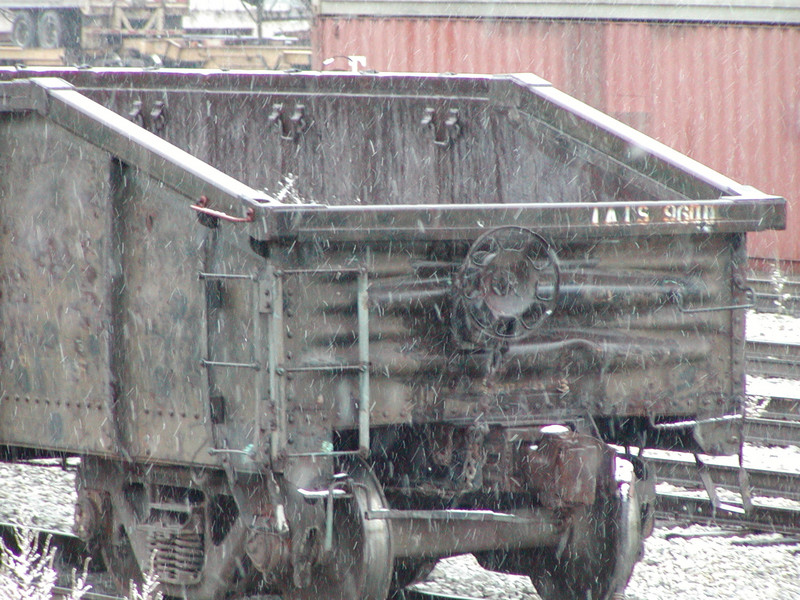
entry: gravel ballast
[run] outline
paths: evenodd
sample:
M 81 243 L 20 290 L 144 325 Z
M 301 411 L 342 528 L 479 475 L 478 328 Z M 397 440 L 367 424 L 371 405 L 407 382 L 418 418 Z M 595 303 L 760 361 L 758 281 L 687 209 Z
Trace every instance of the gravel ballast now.
M 720 528 L 695 526 L 685 527 L 659 527 L 647 541 L 644 558 L 636 567 L 627 591 L 627 600 L 800 600 L 800 544 L 756 547 L 741 544 L 745 542 L 781 540 L 777 535 L 714 537 L 708 533 L 719 533 Z M 0 463 L 0 520 L 68 532 L 72 524 L 75 495 L 73 488 L 74 474 L 71 470 L 64 471 L 51 461 L 49 467 Z M 483 570 L 470 554 L 441 561 L 421 588 L 430 590 L 496 600 L 533 600 L 538 598 L 529 578 L 499 574 Z M 777 449 L 764 449 L 768 453 L 776 453 Z
M 626 600 L 800 600 L 800 544 L 756 547 L 741 544 L 745 542 L 764 542 L 781 540 L 781 536 L 771 534 L 724 537 L 713 537 L 722 531 L 718 528 L 697 526 L 683 527 L 658 527 L 647 541 L 643 560 L 636 566 L 625 596 Z M 419 589 L 487 599 L 534 600 L 539 598 L 527 577 L 503 575 L 483 570 L 470 554 L 441 561 Z

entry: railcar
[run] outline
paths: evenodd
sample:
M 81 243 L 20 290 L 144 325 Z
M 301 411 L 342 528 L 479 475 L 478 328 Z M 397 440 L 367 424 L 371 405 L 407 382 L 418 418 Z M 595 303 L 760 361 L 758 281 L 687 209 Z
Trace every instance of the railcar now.
M 744 368 L 744 314 L 752 299 L 744 279 L 746 232 L 784 227 L 785 201 L 731 181 L 528 75 L 490 76 L 24 69 L 0 72 L 0 444 L 12 450 L 80 456 L 75 528 L 121 584 L 155 570 L 167 597 L 206 600 L 270 592 L 292 600 L 315 598 L 382 600 L 426 574 L 439 558 L 471 551 L 487 568 L 528 575 L 544 599 L 609 598 L 624 589 L 653 520 L 654 481 L 632 448 L 680 448 L 713 454 L 734 452 L 740 447 Z

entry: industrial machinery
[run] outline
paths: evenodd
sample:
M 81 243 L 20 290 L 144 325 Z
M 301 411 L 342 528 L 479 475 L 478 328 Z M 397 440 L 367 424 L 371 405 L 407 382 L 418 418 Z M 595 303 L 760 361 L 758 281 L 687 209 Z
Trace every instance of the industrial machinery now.
M 184 0 L 159 1 L 149 0 L 110 2 L 99 2 L 92 0 L 1 0 L 0 9 L 10 16 L 12 23 L 11 37 L 14 43 L 23 48 L 37 47 L 49 49 L 80 46 L 86 48 L 97 47 L 110 37 L 119 37 L 124 33 L 135 33 L 164 34 L 170 30 L 180 29 L 180 18 L 188 13 L 188 2 Z
M 633 448 L 680 448 L 709 453 L 734 453 L 741 443 L 745 310 L 752 300 L 744 282 L 746 231 L 783 227 L 786 202 L 733 182 L 565 95 L 537 77 L 27 69 L 0 71 L 0 443 L 15 451 L 80 455 L 75 528 L 122 584 L 152 568 L 169 598 L 214 599 L 267 591 L 294 600 L 315 598 L 381 600 L 427 573 L 440 557 L 471 552 L 488 568 L 528 575 L 545 600 L 606 599 L 623 590 L 653 520 L 654 482 Z
M 284 23 L 290 18 L 300 21 L 306 17 L 304 9 L 296 8 L 275 13 L 265 12 L 262 3 L 256 2 L 257 22 L 248 24 L 249 14 L 239 11 L 229 11 L 235 18 L 220 23 L 219 14 L 225 13 L 223 4 L 213 3 L 191 10 L 187 0 L 154 1 L 148 0 L 109 2 L 89 0 L 0 0 L 0 13 L 12 23 L 11 45 L 0 45 L 0 65 L 17 66 L 52 66 L 77 65 L 145 67 L 164 66 L 187 68 L 250 69 L 309 69 L 311 54 L 304 35 L 298 37 L 276 33 L 274 23 L 270 34 L 251 36 L 253 28 L 261 32 L 269 19 L 279 19 Z

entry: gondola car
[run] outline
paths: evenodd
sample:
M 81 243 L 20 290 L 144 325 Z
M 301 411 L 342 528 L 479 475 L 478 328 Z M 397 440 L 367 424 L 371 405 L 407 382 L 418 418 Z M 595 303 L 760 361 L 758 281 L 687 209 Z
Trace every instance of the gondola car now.
M 741 442 L 745 309 L 753 302 L 745 278 L 745 232 L 784 227 L 785 201 L 729 180 L 560 92 L 534 75 L 490 76 L 13 69 L 0 72 L 0 440 L 6 448 L 79 456 L 75 529 L 123 586 L 152 569 L 167 597 L 206 600 L 272 592 L 287 599 L 382 600 L 428 573 L 438 558 L 470 552 L 491 569 L 528 575 L 544 600 L 606 599 L 623 590 L 653 523 L 654 482 L 635 448 L 677 448 L 714 454 L 736 452 Z

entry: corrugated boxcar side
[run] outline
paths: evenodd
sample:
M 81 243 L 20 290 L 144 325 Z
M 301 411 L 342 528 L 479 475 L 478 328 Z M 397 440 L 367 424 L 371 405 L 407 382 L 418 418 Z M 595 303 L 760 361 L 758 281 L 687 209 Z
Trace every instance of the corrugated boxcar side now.
M 367 68 L 381 71 L 487 73 L 533 72 L 552 82 L 557 87 L 728 176 L 790 199 L 800 194 L 797 166 L 800 162 L 800 91 L 795 82 L 800 64 L 800 26 L 570 20 L 362 17 L 347 18 L 322 15 L 316 19 L 313 36 L 315 68 L 350 69 L 345 58 L 323 68 L 322 60 L 330 56 L 365 55 Z M 798 226 L 798 211 L 790 211 L 787 231 L 750 234 L 748 244 L 750 256 L 800 261 L 800 239 L 793 232 Z

